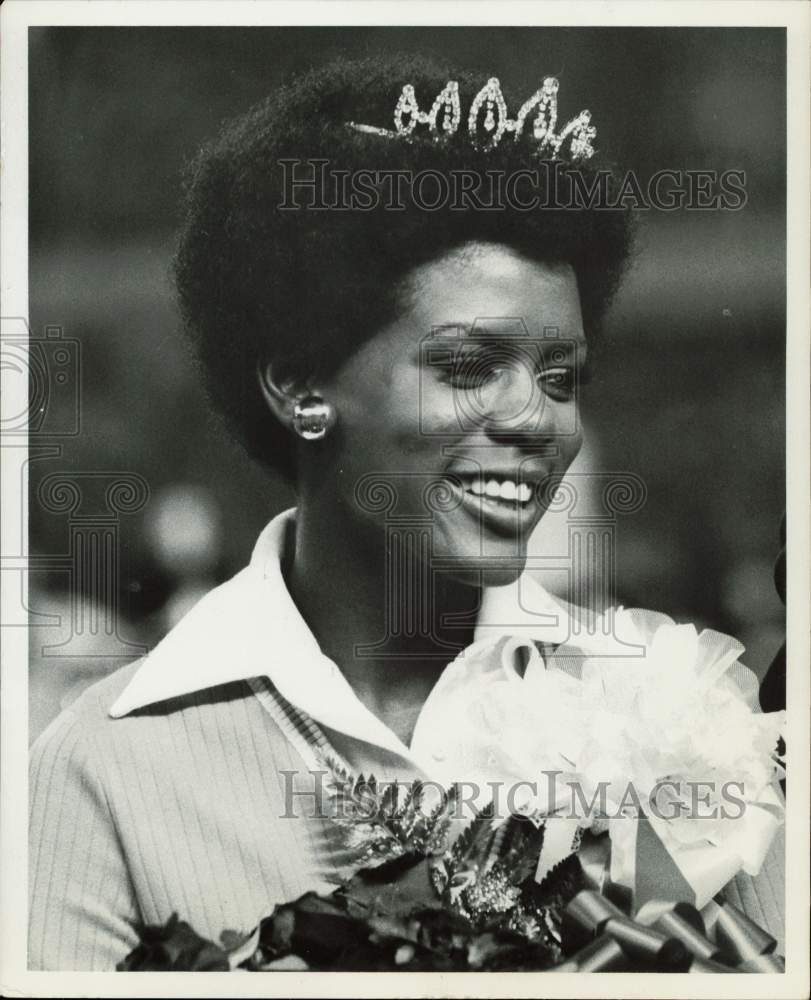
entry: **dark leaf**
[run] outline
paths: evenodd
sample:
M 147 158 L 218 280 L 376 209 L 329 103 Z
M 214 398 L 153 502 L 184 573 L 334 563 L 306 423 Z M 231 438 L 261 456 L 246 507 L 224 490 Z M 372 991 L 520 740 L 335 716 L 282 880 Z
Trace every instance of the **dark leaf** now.
M 260 922 L 259 943 L 268 954 L 275 956 L 286 954 L 295 949 L 297 931 L 299 924 L 299 915 L 308 913 L 318 915 L 345 917 L 345 912 L 338 901 L 332 897 L 322 897 L 310 891 L 290 903 L 276 906 L 272 914 Z
M 560 961 L 559 953 L 543 944 L 531 944 L 524 942 L 510 946 L 506 944 L 492 950 L 483 958 L 480 968 L 484 971 L 539 971 L 551 968 Z
M 492 801 L 478 812 L 469 825 L 462 832 L 451 847 L 447 864 L 450 877 L 462 868 L 470 868 L 486 855 L 488 845 L 493 835 L 492 823 L 495 813 L 494 803 Z
M 520 886 L 529 878 L 534 878 L 544 841 L 545 831 L 544 825 L 536 826 L 532 821 L 525 817 L 512 816 L 511 827 L 513 836 L 504 863 L 510 866 L 513 883 Z
M 419 779 L 411 783 L 403 802 L 395 814 L 393 827 L 407 834 L 411 832 L 419 810 L 419 804 L 423 791 L 424 783 Z
M 561 911 L 580 890 L 587 887 L 582 867 L 577 856 L 573 854 L 565 858 L 550 870 L 540 884 L 532 880 L 526 880 L 524 888 L 524 901 L 534 907 L 540 908 L 544 907 L 556 911 Z
M 142 925 L 136 928 L 141 942 L 116 967 L 118 971 L 229 971 L 228 956 L 224 950 L 195 932 L 188 923 L 179 920 L 174 913 L 164 925 Z
M 366 940 L 370 932 L 365 923 L 348 914 L 341 902 L 331 897 L 321 897 L 313 893 L 308 893 L 291 903 L 277 906 L 271 916 L 262 921 L 260 928 L 260 944 L 267 959 L 278 958 L 291 953 L 299 956 L 310 965 L 329 965 L 344 951 Z
M 400 880 L 413 868 L 425 860 L 421 855 L 408 853 L 373 868 L 365 868 L 358 871 L 349 882 L 350 890 L 355 884 L 370 885 L 376 885 L 391 884 Z
M 346 915 L 337 916 L 323 913 L 312 913 L 304 911 L 296 914 L 296 923 L 292 943 L 292 952 L 302 958 L 310 965 L 327 965 L 333 963 L 346 951 L 362 946 L 368 939 L 370 931 L 366 923 Z
M 428 859 L 420 855 L 406 854 L 372 869 L 362 869 L 348 882 L 344 890 L 339 890 L 338 895 L 346 900 L 351 913 L 357 915 L 364 914 L 367 918 L 373 915 L 403 916 L 416 908 L 425 908 L 439 905 L 430 876 Z
M 398 786 L 396 782 L 392 782 L 387 784 L 380 802 L 380 813 L 390 824 L 397 811 L 398 791 Z
M 411 915 L 417 926 L 417 937 L 419 942 L 426 947 L 449 954 L 460 953 L 457 957 L 461 961 L 469 940 L 476 933 L 473 925 L 462 915 L 450 910 L 433 908 L 425 910 L 416 911 Z

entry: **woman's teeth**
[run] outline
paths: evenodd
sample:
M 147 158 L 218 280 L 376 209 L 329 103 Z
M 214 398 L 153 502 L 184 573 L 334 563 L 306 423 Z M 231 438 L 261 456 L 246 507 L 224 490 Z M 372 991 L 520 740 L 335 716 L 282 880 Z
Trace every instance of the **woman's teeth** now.
M 524 504 L 528 503 L 532 496 L 532 488 L 526 483 L 517 484 L 512 480 L 498 480 L 494 478 L 486 480 L 478 478 L 466 485 L 466 491 L 476 496 L 483 496 L 487 498 Z

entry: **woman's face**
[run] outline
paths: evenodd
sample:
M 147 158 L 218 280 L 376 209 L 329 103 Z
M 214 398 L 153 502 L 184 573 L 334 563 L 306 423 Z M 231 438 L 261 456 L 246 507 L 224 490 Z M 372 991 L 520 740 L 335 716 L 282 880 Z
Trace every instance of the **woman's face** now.
M 577 284 L 571 266 L 533 263 L 500 244 L 470 244 L 412 272 L 403 308 L 396 320 L 363 345 L 339 371 L 319 388 L 337 411 L 337 424 L 312 461 L 303 464 L 303 489 L 318 490 L 336 517 L 336 528 L 357 541 L 359 551 L 371 541 L 383 547 L 383 532 L 422 537 L 422 556 L 438 572 L 477 586 L 510 583 L 524 569 L 528 539 L 548 506 L 551 478 L 562 475 L 576 456 L 582 442 L 578 411 L 578 386 L 586 351 Z

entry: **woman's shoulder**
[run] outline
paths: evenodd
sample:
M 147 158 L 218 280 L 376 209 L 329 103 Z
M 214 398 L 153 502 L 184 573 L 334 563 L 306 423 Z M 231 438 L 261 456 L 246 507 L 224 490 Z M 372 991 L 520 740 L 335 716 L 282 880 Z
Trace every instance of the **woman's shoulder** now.
M 71 702 L 65 705 L 34 742 L 34 747 L 48 742 L 54 738 L 54 734 L 72 729 L 83 731 L 89 734 L 104 728 L 109 720 L 109 709 L 119 695 L 127 686 L 143 661 L 142 657 L 115 669 L 105 676 L 89 685 Z
M 109 715 L 109 710 L 121 693 L 126 688 L 145 660 L 143 656 L 112 671 L 104 677 L 87 686 L 70 707 L 88 723 L 105 721 Z
M 214 769 L 219 774 L 249 774 L 245 780 L 259 781 L 251 769 L 259 766 L 255 745 L 267 748 L 262 758 L 267 764 L 283 752 L 284 735 L 271 724 L 247 682 L 236 682 L 153 703 L 117 717 L 110 710 L 140 666 L 137 662 L 121 668 L 92 685 L 58 715 L 33 744 L 30 751 L 29 785 L 32 801 L 47 800 L 54 787 L 64 787 L 84 802 L 107 803 L 105 810 L 125 811 L 141 796 L 154 808 L 163 795 L 174 795 L 164 783 L 182 780 L 191 796 L 194 788 L 208 787 Z
M 106 676 L 88 686 L 69 704 L 65 705 L 33 742 L 30 749 L 30 763 L 31 779 L 37 783 L 44 774 L 63 772 L 66 781 L 71 774 L 79 773 L 84 781 L 95 781 L 94 777 L 102 772 L 104 763 L 114 753 L 112 743 L 117 735 L 109 715 L 109 708 L 139 667 L 140 659 L 116 669 Z
M 174 717 L 182 728 L 188 724 L 190 714 L 195 716 L 194 730 L 198 731 L 218 724 L 216 716 L 232 711 L 233 701 L 253 696 L 248 683 L 233 682 L 157 701 L 123 715 L 113 712 L 114 707 L 146 661 L 143 657 L 117 669 L 89 686 L 70 704 L 65 707 L 32 744 L 32 753 L 36 754 L 49 746 L 56 747 L 68 738 L 83 744 L 91 754 L 100 756 L 126 747 L 127 753 L 132 753 L 136 743 L 139 756 L 162 752 L 169 720 Z

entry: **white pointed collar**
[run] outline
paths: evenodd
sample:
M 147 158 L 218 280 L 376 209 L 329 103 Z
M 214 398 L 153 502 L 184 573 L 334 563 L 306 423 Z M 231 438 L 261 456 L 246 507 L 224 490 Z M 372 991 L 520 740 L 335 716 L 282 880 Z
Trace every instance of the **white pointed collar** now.
M 281 566 L 287 532 L 294 527 L 294 508 L 275 517 L 260 534 L 248 566 L 202 598 L 148 655 L 108 712 L 115 719 L 149 705 L 235 681 L 267 677 L 287 701 L 328 727 L 401 754 L 405 747 L 386 725 L 361 703 L 335 663 L 322 653 L 315 638 L 296 607 L 285 584 Z M 525 574 L 511 585 L 485 589 L 474 636 L 476 642 L 509 634 L 559 644 L 571 636 L 572 623 L 566 605 L 551 596 L 536 580 Z

